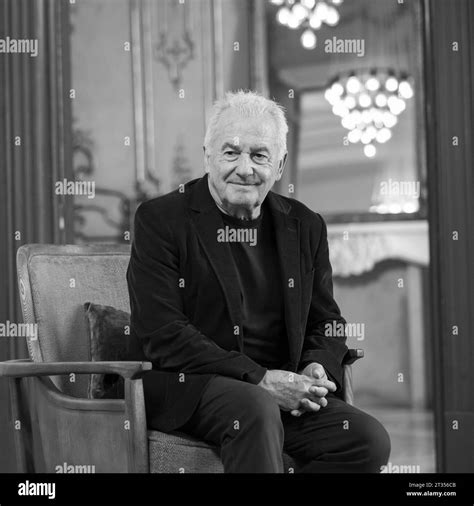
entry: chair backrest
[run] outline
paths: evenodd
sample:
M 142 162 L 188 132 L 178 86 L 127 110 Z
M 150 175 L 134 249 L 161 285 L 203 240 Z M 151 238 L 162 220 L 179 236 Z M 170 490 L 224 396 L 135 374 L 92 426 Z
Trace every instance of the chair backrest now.
M 95 245 L 61 245 L 30 244 L 19 247 L 17 254 L 17 267 L 19 288 L 24 322 L 37 324 L 37 336 L 27 338 L 28 348 L 31 359 L 35 361 L 91 361 L 90 342 L 87 319 L 85 315 L 84 302 L 90 302 L 112 306 L 123 311 L 130 311 L 126 272 L 130 256 L 130 246 L 113 244 Z M 58 388 L 71 395 L 85 397 L 87 393 L 88 377 L 79 375 L 74 378 L 57 377 L 52 379 Z

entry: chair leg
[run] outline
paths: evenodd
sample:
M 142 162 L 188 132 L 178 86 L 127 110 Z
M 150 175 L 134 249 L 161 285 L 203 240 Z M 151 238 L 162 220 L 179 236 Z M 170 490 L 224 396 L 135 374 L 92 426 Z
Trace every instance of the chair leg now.
M 14 441 L 17 465 L 17 472 L 22 473 L 32 472 L 31 463 L 28 462 L 26 447 L 27 442 L 31 442 L 31 430 L 29 422 L 24 415 L 23 417 L 20 400 L 22 395 L 21 388 L 21 378 L 10 378 L 9 381 L 10 399 L 11 411 L 11 421 L 14 433 L 13 435 Z
M 352 365 L 344 365 L 343 384 L 343 395 L 344 399 L 348 404 L 353 405 L 354 403 L 354 398 L 352 382 Z

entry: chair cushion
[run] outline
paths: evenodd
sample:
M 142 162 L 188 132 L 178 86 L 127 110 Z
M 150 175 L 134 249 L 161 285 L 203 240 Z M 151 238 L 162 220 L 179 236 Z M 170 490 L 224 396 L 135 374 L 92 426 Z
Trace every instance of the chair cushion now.
M 92 361 L 145 361 L 146 357 L 139 342 L 130 335 L 130 314 L 110 306 L 86 302 L 84 306 L 89 325 Z M 123 387 L 123 378 L 114 374 L 91 374 L 88 391 L 88 398 L 123 398 L 124 394 Z
M 219 448 L 181 432 L 175 431 L 169 433 L 165 433 L 158 431 L 148 430 L 150 473 L 223 473 L 224 469 L 221 461 Z M 295 461 L 288 455 L 283 452 L 284 470 L 285 473 L 295 472 L 296 466 Z
M 17 255 L 20 291 L 25 322 L 37 323 L 38 327 L 37 341 L 28 340 L 29 356 L 35 361 L 87 361 L 91 360 L 88 324 L 83 305 L 86 301 L 113 306 L 124 311 L 130 311 L 129 297 L 126 280 L 126 273 L 130 256 L 130 245 L 68 245 L 31 244 L 20 246 Z M 75 381 L 71 381 L 68 375 L 55 376 L 50 379 L 63 393 L 77 397 L 87 397 L 89 375 L 82 374 L 75 377 Z

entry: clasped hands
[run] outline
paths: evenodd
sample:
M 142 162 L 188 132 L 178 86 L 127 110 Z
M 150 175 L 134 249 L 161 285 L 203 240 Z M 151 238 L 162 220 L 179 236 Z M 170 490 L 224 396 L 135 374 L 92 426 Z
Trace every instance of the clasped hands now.
M 323 366 L 317 362 L 313 362 L 297 373 L 281 370 L 268 370 L 259 385 L 267 390 L 276 400 L 283 411 L 290 411 L 293 416 L 299 416 L 305 412 L 315 412 L 326 406 L 328 402 L 325 396 L 330 392 L 336 392 L 336 386 L 333 382 L 329 380 Z

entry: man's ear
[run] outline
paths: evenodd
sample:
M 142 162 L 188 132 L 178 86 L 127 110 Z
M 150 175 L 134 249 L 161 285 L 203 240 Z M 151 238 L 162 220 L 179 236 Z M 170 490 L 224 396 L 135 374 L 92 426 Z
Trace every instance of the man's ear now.
M 206 153 L 206 149 L 204 145 L 203 147 L 204 159 L 204 163 L 205 173 L 209 173 L 210 169 L 209 168 L 209 155 L 207 151 Z
M 277 177 L 276 176 L 276 181 L 278 181 L 281 179 L 284 169 L 286 165 L 288 154 L 286 151 L 279 163 Z

